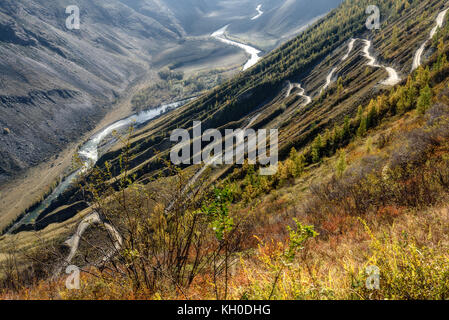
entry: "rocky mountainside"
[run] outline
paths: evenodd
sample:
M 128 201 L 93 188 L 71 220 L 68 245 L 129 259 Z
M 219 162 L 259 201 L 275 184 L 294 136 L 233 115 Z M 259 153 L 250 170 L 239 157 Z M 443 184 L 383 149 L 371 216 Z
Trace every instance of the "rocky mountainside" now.
M 81 0 L 76 2 L 80 9 L 81 30 L 68 30 L 66 26 L 66 8 L 73 3 L 67 0 L 3 0 L 0 5 L 0 141 L 0 184 L 28 167 L 38 164 L 63 149 L 69 141 L 75 141 L 85 132 L 93 128 L 100 118 L 109 110 L 112 103 L 140 79 L 151 79 L 156 72 L 152 64 L 155 55 L 157 69 L 177 60 L 191 62 L 197 59 L 208 59 L 212 56 L 234 54 L 240 50 L 209 39 L 211 33 L 226 24 L 241 21 L 244 25 L 235 24 L 237 30 L 252 30 L 245 23 L 257 13 L 258 0 L 233 1 L 175 0 Z M 267 18 L 274 24 L 290 22 L 281 27 L 272 28 L 270 37 L 278 37 L 294 26 L 300 26 L 317 12 L 313 10 L 296 18 L 292 16 L 282 18 L 286 7 L 290 13 L 300 11 L 309 6 L 303 1 L 294 2 L 287 0 L 284 4 L 274 1 L 261 2 Z M 338 1 L 324 0 L 317 5 L 324 12 L 336 5 Z M 274 42 L 264 48 L 273 49 Z M 164 54 L 165 50 L 172 51 L 169 55 Z
M 245 19 L 240 19 L 230 27 L 230 30 L 241 38 L 251 43 L 261 43 L 262 48 L 268 48 L 274 44 L 280 44 L 290 39 L 310 25 L 318 18 L 323 16 L 342 2 L 341 0 L 318 0 L 314 1 L 302 0 L 290 0 L 282 1 L 270 0 L 260 1 L 261 6 L 259 13 L 253 9 L 253 17 L 251 20 Z
M 6 252 L 35 251 L 35 238 L 41 239 L 40 257 L 47 258 L 47 276 L 17 271 L 5 279 L 14 284 L 42 277 L 44 284 L 71 264 L 92 270 L 94 276 L 86 276 L 86 285 L 76 293 L 65 293 L 68 298 L 144 298 L 325 299 L 439 299 L 449 296 L 448 270 L 449 100 L 449 8 L 445 0 L 375 0 L 381 15 L 379 29 L 366 28 L 367 8 L 373 0 L 346 0 L 340 6 L 312 24 L 308 29 L 263 57 L 257 64 L 198 97 L 144 121 L 135 120 L 135 129 L 117 143 L 109 141 L 107 151 L 99 148 L 101 136 L 81 147 L 80 154 L 91 154 L 96 166 L 87 165 L 78 175 L 61 183 L 64 187 L 30 209 L 0 237 L 0 249 Z M 235 128 L 277 129 L 279 136 L 279 161 L 272 175 L 259 175 L 260 164 L 187 164 L 174 169 L 169 153 L 175 144 L 170 138 L 172 131 L 183 128 L 192 133 L 196 121 L 201 121 L 201 130 L 218 129 L 221 133 Z M 236 45 L 231 25 L 214 33 L 225 43 Z M 192 0 L 189 5 L 202 15 L 213 15 L 210 3 Z M 185 29 L 183 17 L 175 20 L 167 29 L 179 36 L 193 31 Z M 366 284 L 372 267 L 378 268 L 381 284 L 375 291 Z M 263 6 L 258 6 L 252 22 L 264 17 Z M 56 91 L 51 96 L 76 96 L 72 91 Z M 38 297 L 46 296 L 51 289 L 34 288 Z M 39 265 L 24 255 L 24 265 Z M 143 12 L 142 2 L 135 1 L 131 4 Z M 98 289 L 98 278 L 109 285 Z M 119 128 L 124 119 L 109 128 Z
M 62 148 L 67 142 L 77 139 L 81 133 L 93 128 L 98 119 L 108 110 L 107 106 L 137 80 L 148 72 L 148 66 L 152 53 L 160 51 L 171 42 L 179 39 L 181 35 L 170 29 L 171 23 L 167 19 L 167 27 L 153 18 L 137 12 L 119 1 L 79 1 L 81 24 L 81 30 L 67 30 L 66 19 L 69 15 L 64 12 L 71 1 L 5 0 L 0 5 L 0 111 L 0 123 L 3 133 L 0 137 L 0 182 L 9 175 L 42 161 Z
M 425 3 L 414 2 L 408 6 L 399 1 L 394 7 L 387 1 L 379 1 L 383 14 L 383 28 L 379 31 L 367 30 L 365 26 L 366 14 L 363 6 L 355 6 L 353 1 L 348 1 L 296 38 L 286 43 L 268 55 L 257 65 L 185 106 L 145 125 L 134 133 L 131 143 L 130 170 L 138 181 L 145 184 L 155 177 L 163 167 L 159 157 L 166 157 L 172 145 L 169 140 L 171 131 L 177 128 L 192 130 L 192 122 L 202 120 L 203 131 L 211 127 L 220 129 L 242 127 L 257 115 L 257 120 L 252 123 L 254 128 L 279 128 L 279 149 L 281 159 L 287 156 L 293 146 L 299 150 L 306 148 L 320 132 L 326 132 L 358 112 L 358 108 L 380 93 L 390 89 L 407 78 L 411 70 L 415 54 L 426 40 L 444 6 L 442 0 L 430 0 Z M 42 217 L 58 212 L 59 208 L 73 205 L 82 200 L 82 193 L 74 187 L 64 193 L 42 213 Z M 113 174 L 120 174 L 121 147 L 117 146 L 101 157 L 97 163 L 101 168 L 107 160 L 111 166 Z M 420 22 L 413 22 L 412 18 L 420 10 L 424 11 Z M 423 53 L 423 60 L 435 50 L 427 46 Z M 399 28 L 407 28 L 408 33 L 400 36 L 396 33 Z M 218 173 L 226 175 L 231 168 L 227 167 Z

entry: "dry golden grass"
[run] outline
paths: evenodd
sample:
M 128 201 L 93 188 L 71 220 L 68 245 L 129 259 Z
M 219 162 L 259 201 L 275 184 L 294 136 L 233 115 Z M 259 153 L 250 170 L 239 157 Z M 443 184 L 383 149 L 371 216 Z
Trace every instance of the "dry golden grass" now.
M 325 159 L 321 165 L 312 167 L 300 178 L 293 180 L 248 204 L 234 204 L 231 211 L 235 217 L 245 217 L 253 226 L 254 236 L 246 239 L 240 253 L 233 256 L 230 272 L 228 299 L 266 299 L 270 297 L 274 299 L 440 299 L 448 297 L 449 280 L 449 256 L 449 208 L 447 204 L 447 194 L 442 194 L 438 205 L 426 208 L 416 208 L 391 204 L 366 212 L 362 218 L 343 211 L 337 211 L 321 220 L 303 213 L 304 203 L 309 194 L 308 185 L 329 179 L 333 175 L 338 156 Z M 66 290 L 63 277 L 55 281 L 44 281 L 15 293 L 5 292 L 0 297 L 6 299 L 209 299 L 215 299 L 213 280 L 208 272 L 198 275 L 186 291 L 174 290 L 160 290 L 156 292 L 134 290 L 131 283 L 125 280 L 114 279 L 93 270 L 82 274 L 81 290 Z M 390 121 L 369 133 L 371 138 L 353 141 L 345 150 L 349 165 L 357 165 L 362 157 L 373 155 L 387 155 L 397 148 L 404 133 L 422 125 L 422 120 L 412 112 L 408 117 Z M 284 265 L 281 258 L 289 245 L 290 239 L 285 227 L 292 224 L 292 217 L 296 217 L 304 224 L 314 224 L 320 236 L 307 242 L 304 248 L 292 263 Z M 380 290 L 366 290 L 366 266 L 375 265 L 380 268 Z M 447 145 L 443 144 L 430 157 L 444 157 L 448 154 Z M 391 135 L 390 141 L 381 147 L 376 146 L 377 136 Z M 282 269 L 278 280 L 276 272 L 281 265 Z

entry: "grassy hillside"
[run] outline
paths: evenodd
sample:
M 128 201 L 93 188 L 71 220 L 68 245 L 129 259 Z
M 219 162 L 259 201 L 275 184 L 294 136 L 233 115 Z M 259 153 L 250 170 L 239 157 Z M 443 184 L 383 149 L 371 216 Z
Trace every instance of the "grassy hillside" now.
M 177 128 L 191 128 L 193 121 L 202 121 L 204 130 L 211 128 L 238 128 L 255 114 L 261 113 L 253 128 L 280 128 L 280 152 L 282 157 L 286 157 L 293 146 L 298 150 L 314 139 L 317 134 L 344 121 L 345 116 L 355 116 L 360 104 L 366 104 L 376 93 L 389 88 L 378 84 L 388 76 L 382 68 L 368 67 L 361 51 L 364 43 L 360 40 L 356 42 L 351 56 L 343 63 L 339 63 L 336 75 L 342 79 L 343 90 L 338 92 L 334 81 L 321 97 L 320 91 L 330 70 L 347 51 L 348 42 L 350 38 L 372 39 L 374 54 L 380 57 L 382 63 L 397 67 L 402 78 L 406 78 L 410 69 L 414 53 L 433 27 L 435 18 L 442 8 L 442 1 L 412 2 L 406 7 L 403 2 L 394 3 L 387 1 L 377 3 L 382 7 L 383 26 L 379 32 L 367 32 L 365 25 L 366 15 L 362 5 L 347 1 L 325 18 L 317 23 L 297 38 L 285 44 L 266 57 L 255 67 L 205 94 L 190 104 L 165 116 L 136 131 L 132 138 L 131 145 L 133 157 L 130 164 L 131 170 L 139 180 L 146 180 L 157 173 L 165 165 L 157 159 L 160 155 L 164 156 L 172 145 L 168 139 L 171 132 Z M 302 83 L 306 93 L 313 98 L 313 102 L 305 107 L 295 92 L 286 98 L 287 81 Z M 110 162 L 114 173 L 119 173 L 119 157 L 122 149 L 118 146 L 99 161 L 99 167 L 106 161 Z M 401 28 L 407 24 L 410 31 L 407 37 L 401 37 L 402 47 L 391 43 L 390 36 L 394 28 Z M 74 190 L 65 194 L 53 207 L 79 201 L 79 194 Z M 406 21 L 415 21 L 416 12 L 422 12 L 422 23 Z M 383 52 L 391 52 L 394 46 L 395 52 L 387 59 L 382 58 Z
M 410 74 L 413 54 L 425 40 L 435 23 L 435 17 L 444 7 L 444 1 L 378 1 L 383 17 L 382 28 L 375 32 L 366 32 L 364 6 L 358 1 L 347 1 L 296 39 L 286 43 L 253 68 L 218 87 L 186 106 L 139 129 L 121 146 L 104 156 L 100 166 L 83 183 L 82 192 L 75 188 L 59 200 L 62 206 L 88 200 L 91 206 L 60 226 L 54 224 L 41 231 L 0 237 L 3 255 L 4 287 L 17 289 L 18 284 L 39 282 L 28 290 L 6 290 L 2 297 L 96 299 L 100 298 L 197 299 L 211 298 L 254 299 L 445 299 L 449 296 L 448 255 L 449 125 L 449 18 L 426 49 L 424 66 Z M 186 194 L 182 190 L 198 167 L 174 168 L 163 160 L 170 145 L 167 141 L 168 132 L 178 127 L 190 128 L 193 120 L 203 120 L 203 129 L 240 127 L 255 113 L 260 114 L 253 128 L 279 128 L 281 160 L 276 176 L 261 177 L 254 166 L 223 166 L 211 169 Z M 45 279 L 64 259 L 68 250 L 56 244 L 70 232 L 64 226 L 75 224 L 93 211 L 100 212 L 104 223 L 88 232 L 72 263 L 85 266 L 81 291 L 66 291 L 62 280 L 50 281 Z M 379 63 L 396 68 L 403 80 L 393 87 L 382 84 L 388 75 L 382 68 L 368 66 L 363 54 L 363 41 L 358 40 L 348 58 L 342 62 L 350 38 L 370 39 Z M 7 249 L 13 246 L 29 252 L 30 242 L 35 235 L 42 239 L 31 268 L 26 272 L 13 268 L 17 261 L 31 261 Z M 123 244 L 110 261 L 101 262 L 104 252 L 115 243 L 105 228 L 110 223 L 123 235 Z M 381 272 L 380 290 L 368 290 L 365 285 L 367 266 L 376 266 Z M 287 81 L 301 84 L 313 102 L 306 105 L 296 89 L 290 91 Z M 329 71 L 336 66 L 335 78 L 327 89 L 320 93 Z M 49 269 L 47 261 L 57 261 Z M 173 211 L 165 210 L 172 203 Z
M 51 189 L 51 184 L 68 173 L 69 159 L 77 145 L 103 127 L 133 112 L 127 99 L 138 91 L 136 109 L 149 108 L 161 102 L 167 103 L 187 97 L 195 96 L 215 86 L 238 72 L 248 57 L 243 50 L 220 42 L 210 36 L 215 30 L 231 23 L 234 32 L 244 30 L 251 33 L 256 21 L 251 20 L 258 3 L 256 0 L 234 1 L 190 1 L 116 0 L 105 3 L 101 1 L 80 1 L 82 29 L 72 31 L 65 28 L 65 8 L 73 3 L 63 0 L 58 0 L 49 5 L 40 0 L 7 1 L 0 4 L 0 51 L 2 55 L 0 85 L 0 152 L 0 191 L 3 195 L 0 210 L 0 230 L 30 207 Z M 255 42 L 262 43 L 268 37 L 278 40 L 294 25 L 297 30 L 311 14 L 328 11 L 338 3 L 333 0 L 327 0 L 314 9 L 282 21 L 289 25 L 269 33 L 264 32 Z M 171 84 L 158 76 L 158 71 L 167 67 L 186 74 L 182 81 Z M 266 0 L 265 17 L 278 16 L 279 2 Z M 295 1 L 289 4 L 291 11 L 301 12 L 304 1 Z M 28 184 L 38 186 L 25 195 L 19 191 Z M 269 52 L 280 43 L 276 41 L 263 47 Z

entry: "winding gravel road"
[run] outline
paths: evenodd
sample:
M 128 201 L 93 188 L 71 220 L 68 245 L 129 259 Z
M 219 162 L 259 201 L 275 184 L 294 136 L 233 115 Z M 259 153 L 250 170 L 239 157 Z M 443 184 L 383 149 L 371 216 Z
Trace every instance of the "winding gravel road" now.
M 320 91 L 320 95 L 328 88 L 331 83 L 333 77 L 337 69 L 337 67 L 334 67 L 331 71 L 326 78 L 326 82 L 325 84 Z M 342 62 L 349 58 L 349 56 L 353 49 L 355 42 L 358 39 L 353 38 L 349 41 L 348 46 L 348 50 L 346 54 L 342 57 L 341 62 Z
M 369 60 L 367 64 L 369 66 L 380 68 L 384 68 L 387 72 L 389 76 L 386 80 L 381 83 L 381 84 L 389 86 L 393 86 L 400 82 L 401 80 L 396 70 L 390 67 L 386 67 L 378 64 L 375 58 L 371 55 L 369 51 L 371 47 L 372 44 L 370 40 L 364 40 L 365 45 L 363 49 L 363 53 L 365 57 Z
M 421 64 L 422 55 L 429 41 L 433 38 L 436 33 L 438 29 L 442 27 L 444 22 L 444 19 L 449 8 L 448 8 L 443 11 L 439 13 L 436 19 L 436 25 L 432 29 L 429 36 L 428 40 L 425 41 L 417 51 L 414 57 L 413 63 L 412 66 L 412 71 L 413 71 L 418 68 Z

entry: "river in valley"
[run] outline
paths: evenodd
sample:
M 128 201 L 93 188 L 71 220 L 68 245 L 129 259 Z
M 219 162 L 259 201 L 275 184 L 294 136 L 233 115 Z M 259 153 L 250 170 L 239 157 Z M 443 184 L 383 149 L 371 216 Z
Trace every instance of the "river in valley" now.
M 48 196 L 34 209 L 24 215 L 24 217 L 11 227 L 7 232 L 9 234 L 24 224 L 32 223 L 44 210 L 76 181 L 80 175 L 86 172 L 96 164 L 99 158 L 99 147 L 104 140 L 112 135 L 116 131 L 125 131 L 132 126 L 138 127 L 161 115 L 166 113 L 183 105 L 190 101 L 190 99 L 168 104 L 164 104 L 159 107 L 136 113 L 128 117 L 113 123 L 92 136 L 87 142 L 83 144 L 78 152 L 78 156 L 83 163 L 83 166 L 69 175 L 54 189 L 52 193 Z
M 251 18 L 251 20 L 255 20 L 259 18 L 263 15 L 264 12 L 261 10 L 262 6 L 263 5 L 258 5 L 256 9 L 256 10 L 258 13 L 257 15 Z
M 42 212 L 77 180 L 79 176 L 92 168 L 97 162 L 99 158 L 99 147 L 106 138 L 111 136 L 114 131 L 123 131 L 133 125 L 139 126 L 162 114 L 186 104 L 190 99 L 163 105 L 157 108 L 134 114 L 126 118 L 113 123 L 91 137 L 87 142 L 83 144 L 78 152 L 78 156 L 83 161 L 83 166 L 69 175 L 61 182 L 57 186 L 50 195 L 45 198 L 36 208 L 26 214 L 6 232 L 11 233 L 22 225 L 32 223 Z M 241 48 L 251 56 L 242 69 L 247 70 L 256 64 L 261 58 L 259 55 L 261 51 L 248 45 L 227 39 L 225 33 L 229 25 L 218 30 L 210 36 L 224 43 Z M 264 13 L 261 10 L 261 4 L 256 9 L 259 15 L 253 18 L 254 21 Z
M 244 71 L 250 68 L 256 64 L 261 58 L 259 55 L 261 51 L 248 45 L 243 44 L 235 41 L 230 40 L 225 36 L 225 32 L 229 26 L 230 25 L 227 25 L 213 33 L 211 36 L 212 37 L 226 44 L 238 47 L 242 49 L 250 55 L 250 58 L 246 63 L 243 68 L 243 72 Z

